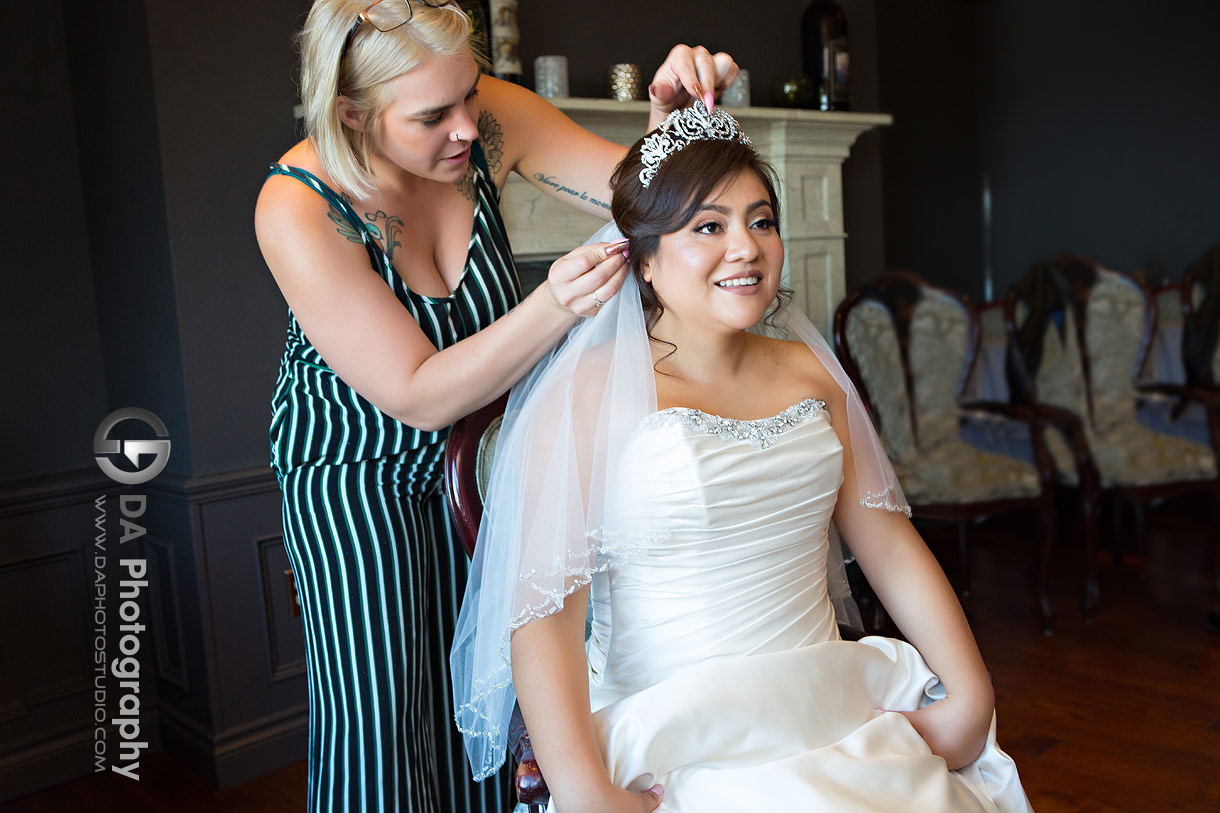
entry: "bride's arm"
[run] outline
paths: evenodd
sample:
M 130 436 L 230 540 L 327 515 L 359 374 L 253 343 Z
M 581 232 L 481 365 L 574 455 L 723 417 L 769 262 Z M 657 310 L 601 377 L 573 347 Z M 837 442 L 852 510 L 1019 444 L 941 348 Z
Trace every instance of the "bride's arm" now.
M 589 589 L 588 584 L 567 598 L 561 611 L 530 622 L 513 632 L 511 643 L 512 674 L 519 703 L 539 766 L 559 811 L 652 811 L 660 804 L 661 796 L 650 792 L 635 794 L 613 785 L 604 766 L 592 722 L 584 641 L 585 623 Z
M 946 687 L 947 698 L 906 716 L 935 753 L 945 759 L 952 770 L 974 761 L 984 747 L 994 708 L 994 692 L 978 649 L 955 594 L 941 568 L 908 518 L 901 514 L 860 505 L 847 422 L 845 418 L 834 423 L 844 450 L 844 475 L 834 519 L 878 597 L 907 639 L 915 646 Z M 846 416 L 845 398 L 840 394 L 837 405 L 832 402 L 831 415 Z

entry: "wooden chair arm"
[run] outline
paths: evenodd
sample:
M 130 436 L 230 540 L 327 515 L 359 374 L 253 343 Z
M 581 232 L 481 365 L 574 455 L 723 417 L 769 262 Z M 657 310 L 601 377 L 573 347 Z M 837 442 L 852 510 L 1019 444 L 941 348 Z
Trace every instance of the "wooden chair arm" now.
M 519 706 L 515 706 L 509 724 L 508 744 L 510 752 L 517 764 L 515 776 L 515 786 L 519 802 L 528 806 L 546 805 L 550 797 L 549 790 L 534 755 L 529 735 Z
M 1037 420 L 1041 424 L 1059 429 L 1066 435 L 1071 446 L 1081 485 L 1088 492 L 1095 492 L 1100 486 L 1100 474 L 1093 459 L 1084 430 L 1083 420 L 1076 413 L 1060 407 L 1039 403 L 1033 405 Z
M 995 401 L 968 401 L 958 404 L 962 410 L 968 412 L 984 412 L 994 414 L 1012 420 L 1027 423 L 1033 423 L 1039 419 L 1034 408 L 1026 405 Z
M 1137 390 L 1140 394 L 1151 394 L 1168 396 L 1178 399 L 1171 411 L 1171 419 L 1176 421 L 1190 404 L 1197 403 L 1209 410 L 1220 409 L 1220 389 L 1214 389 L 1171 383 L 1152 382 L 1135 385 Z
M 984 412 L 1000 416 L 1006 419 L 1027 424 L 1030 430 L 1030 438 L 1033 449 L 1034 463 L 1044 490 L 1052 488 L 1056 478 L 1056 470 L 1052 459 L 1045 445 L 1043 430 L 1048 426 L 1063 429 L 1071 440 L 1074 430 L 1069 425 L 1075 417 L 1071 412 L 1048 407 L 1043 411 L 1040 407 L 1007 402 L 987 401 L 970 401 L 959 404 L 963 411 Z

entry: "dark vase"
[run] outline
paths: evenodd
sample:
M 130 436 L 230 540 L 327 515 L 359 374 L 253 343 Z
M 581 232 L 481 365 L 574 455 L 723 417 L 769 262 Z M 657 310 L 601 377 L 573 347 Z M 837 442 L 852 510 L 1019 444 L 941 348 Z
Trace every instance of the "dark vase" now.
M 801 27 L 803 68 L 814 84 L 814 107 L 823 110 L 845 111 L 850 109 L 849 90 L 850 58 L 848 48 L 847 26 L 844 14 L 839 6 L 831 0 L 814 0 L 803 13 Z

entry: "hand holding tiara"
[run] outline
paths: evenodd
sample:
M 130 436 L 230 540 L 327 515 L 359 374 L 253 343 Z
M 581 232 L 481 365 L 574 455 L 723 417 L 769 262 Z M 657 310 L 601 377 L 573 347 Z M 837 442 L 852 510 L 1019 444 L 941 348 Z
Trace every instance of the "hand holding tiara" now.
M 671 155 L 684 149 L 687 144 L 697 141 L 718 140 L 737 141 L 750 147 L 751 141 L 740 128 L 737 121 L 721 108 L 711 113 L 701 100 L 696 100 L 692 106 L 671 112 L 654 133 L 644 139 L 641 149 L 641 159 L 643 166 L 638 176 L 643 187 L 647 188 L 663 162 Z
M 667 114 L 686 105 L 693 99 L 701 99 L 709 110 L 714 108 L 716 95 L 734 81 L 738 73 L 738 67 L 729 54 L 722 52 L 713 54 L 701 46 L 676 45 L 670 52 L 665 61 L 657 71 L 648 89 L 652 110 L 650 118 L 650 129 L 656 127 Z

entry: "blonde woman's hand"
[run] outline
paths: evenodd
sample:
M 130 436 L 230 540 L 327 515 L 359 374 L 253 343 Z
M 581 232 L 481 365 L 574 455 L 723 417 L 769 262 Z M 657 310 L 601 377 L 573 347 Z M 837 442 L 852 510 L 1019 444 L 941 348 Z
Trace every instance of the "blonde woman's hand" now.
M 736 79 L 739 69 L 731 56 L 724 52 L 712 54 L 703 46 L 676 45 L 656 73 L 649 87 L 649 96 L 652 107 L 652 127 L 674 110 L 684 106 L 694 99 L 702 99 L 709 110 L 713 109 L 716 96 Z
M 625 280 L 629 267 L 624 255 L 627 240 L 597 243 L 580 247 L 557 259 L 550 268 L 546 285 L 546 297 L 556 307 L 580 316 L 591 316 L 617 293 Z

